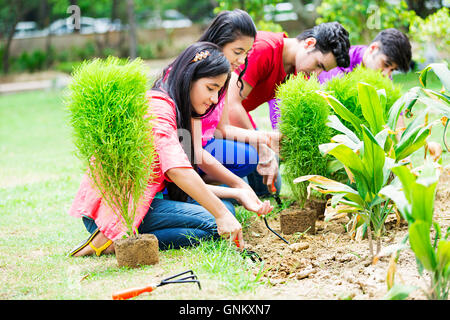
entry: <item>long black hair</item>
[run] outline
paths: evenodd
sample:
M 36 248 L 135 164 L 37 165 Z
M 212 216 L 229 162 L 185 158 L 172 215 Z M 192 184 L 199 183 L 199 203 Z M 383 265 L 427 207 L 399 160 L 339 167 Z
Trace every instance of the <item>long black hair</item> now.
M 236 9 L 232 11 L 223 11 L 218 14 L 207 29 L 200 38 L 199 41 L 208 41 L 217 44 L 221 49 L 227 44 L 236 40 L 243 36 L 247 36 L 255 39 L 257 31 L 254 22 L 248 13 L 240 9 Z M 242 78 L 247 68 L 248 61 L 246 56 L 245 65 L 239 76 L 238 81 L 242 92 L 243 86 Z
M 166 92 L 175 103 L 176 111 L 177 127 L 179 130 L 179 138 L 185 151 L 188 156 L 193 167 L 196 171 L 197 167 L 194 157 L 191 118 L 201 118 L 205 117 L 215 109 L 216 104 L 212 104 L 204 114 L 197 114 L 191 103 L 190 94 L 192 83 L 199 79 L 227 74 L 227 79 L 224 85 L 219 92 L 219 100 L 224 95 L 230 79 L 230 64 L 217 45 L 209 42 L 198 42 L 191 45 L 187 48 L 170 64 L 164 69 L 160 78 L 155 81 L 152 89 L 155 90 Z M 169 183 L 167 187 L 171 200 L 186 201 L 187 195 L 173 183 Z M 186 131 L 189 133 L 190 141 L 183 141 Z M 201 58 L 196 61 L 194 59 L 200 55 Z M 208 53 L 202 57 L 201 53 Z

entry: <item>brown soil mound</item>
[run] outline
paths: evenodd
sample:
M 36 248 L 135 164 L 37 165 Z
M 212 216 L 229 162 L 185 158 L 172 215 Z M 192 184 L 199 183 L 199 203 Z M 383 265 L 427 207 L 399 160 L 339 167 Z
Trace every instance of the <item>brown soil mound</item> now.
M 133 268 L 137 268 L 140 265 L 152 265 L 159 262 L 158 239 L 152 234 L 143 234 L 136 237 L 133 237 L 119 240 L 114 243 L 116 256 L 119 267 L 126 266 Z

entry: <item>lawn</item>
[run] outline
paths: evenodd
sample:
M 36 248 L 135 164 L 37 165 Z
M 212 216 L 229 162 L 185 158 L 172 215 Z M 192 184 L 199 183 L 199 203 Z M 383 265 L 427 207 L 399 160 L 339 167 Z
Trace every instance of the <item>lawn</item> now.
M 176 285 L 163 287 L 153 294 L 140 297 L 144 299 L 250 299 L 262 299 L 273 298 L 266 293 L 272 288 L 266 281 L 260 281 L 262 266 L 242 259 L 233 247 L 224 241 L 206 242 L 195 248 L 160 252 L 160 263 L 138 269 L 117 268 L 115 256 L 75 258 L 67 257 L 68 251 L 88 235 L 81 221 L 71 217 L 67 214 L 82 177 L 83 169 L 75 155 L 63 100 L 63 91 L 37 91 L 0 96 L 0 212 L 0 283 L 0 299 L 110 299 L 113 292 L 127 287 L 143 285 L 185 270 L 192 269 L 200 279 L 203 287 L 201 291 L 194 285 Z M 396 76 L 393 81 L 401 81 L 407 87 L 418 85 L 415 75 Z M 256 113 L 256 120 L 263 124 L 262 128 L 268 128 L 267 104 Z M 442 125 L 432 135 L 432 140 L 441 142 Z M 238 218 L 249 219 L 249 213 L 238 207 Z M 422 159 L 424 154 L 414 154 L 415 161 Z M 444 153 L 444 163 L 449 163 L 449 154 Z M 283 195 L 289 194 L 289 190 L 284 190 Z

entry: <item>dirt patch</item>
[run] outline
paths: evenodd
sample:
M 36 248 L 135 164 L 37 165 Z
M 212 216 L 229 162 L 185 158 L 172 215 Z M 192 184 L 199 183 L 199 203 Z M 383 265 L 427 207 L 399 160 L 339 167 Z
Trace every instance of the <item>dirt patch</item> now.
M 268 230 L 261 218 L 254 217 L 244 237 L 249 249 L 258 253 L 264 261 L 264 274 L 263 279 L 274 286 L 267 289 L 269 294 L 275 299 L 382 299 L 387 292 L 386 276 L 389 264 L 390 256 L 382 257 L 374 266 L 371 262 L 367 238 L 356 242 L 346 231 L 345 226 L 349 221 L 347 217 L 325 222 L 322 218 L 315 221 L 315 234 L 301 233 L 285 234 L 281 232 L 280 221 L 282 217 L 278 216 L 268 220 L 270 227 L 288 240 L 290 244 L 286 244 L 274 234 Z M 424 284 L 418 273 L 414 253 L 409 249 L 403 249 L 396 266 L 395 282 L 411 285 L 423 288 Z M 444 231 L 450 224 L 450 174 L 442 174 L 437 190 L 435 205 L 435 217 Z M 385 226 L 387 230 L 382 239 L 382 248 L 398 243 L 404 238 L 408 231 L 407 224 L 397 220 L 396 215 L 390 215 Z M 424 295 L 419 289 L 410 294 L 410 299 L 425 299 Z M 297 210 L 295 204 L 286 210 Z
M 126 266 L 133 268 L 135 268 L 141 265 L 152 265 L 159 262 L 158 239 L 152 234 L 143 234 L 136 237 L 121 239 L 114 243 L 117 260 L 119 267 Z

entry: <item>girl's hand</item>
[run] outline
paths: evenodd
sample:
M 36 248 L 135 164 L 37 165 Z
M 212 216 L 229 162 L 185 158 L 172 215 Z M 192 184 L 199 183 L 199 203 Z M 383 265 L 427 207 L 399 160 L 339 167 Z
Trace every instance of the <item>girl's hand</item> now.
M 265 215 L 269 213 L 273 210 L 273 206 L 271 205 L 269 200 L 262 202 L 257 196 L 253 190 L 245 188 L 246 189 L 237 189 L 238 199 L 237 199 L 244 208 L 250 211 L 257 213 L 258 216 Z
M 271 148 L 278 156 L 279 154 L 279 150 L 281 137 L 281 133 L 277 131 L 273 131 L 271 132 L 265 132 L 267 140 L 267 146 Z
M 267 187 L 270 193 L 272 193 L 272 185 L 276 180 L 279 173 L 278 170 L 278 163 L 277 159 L 274 157 L 267 163 L 259 163 L 257 166 L 257 171 L 263 178 L 263 182 Z
M 232 242 L 233 241 L 237 240 L 239 244 L 239 249 L 242 250 L 244 249 L 245 245 L 242 232 L 242 226 L 232 214 L 229 212 L 226 214 L 222 215 L 216 219 L 217 229 L 219 235 L 225 237 L 225 238 L 230 237 Z

